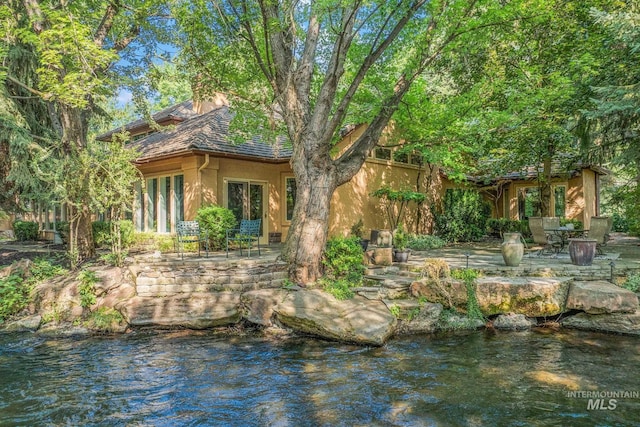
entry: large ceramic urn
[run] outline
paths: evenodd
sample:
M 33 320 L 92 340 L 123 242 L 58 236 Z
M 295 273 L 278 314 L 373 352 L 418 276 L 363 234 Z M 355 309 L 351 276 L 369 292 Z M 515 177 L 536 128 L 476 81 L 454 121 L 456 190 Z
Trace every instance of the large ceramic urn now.
M 524 252 L 524 245 L 522 241 L 521 233 L 512 232 L 514 233 L 504 233 L 503 236 L 504 239 L 501 245 L 501 250 L 504 261 L 507 266 L 518 266 L 523 258 Z
M 584 238 L 570 238 L 568 249 L 572 264 L 580 266 L 591 266 L 594 258 L 595 258 L 596 252 L 597 240 Z

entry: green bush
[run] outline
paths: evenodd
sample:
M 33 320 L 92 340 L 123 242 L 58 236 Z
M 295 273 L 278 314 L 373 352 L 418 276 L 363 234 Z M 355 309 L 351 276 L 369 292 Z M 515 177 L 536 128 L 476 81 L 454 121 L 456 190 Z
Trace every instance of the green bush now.
M 83 270 L 78 274 L 78 278 L 80 282 L 78 286 L 78 290 L 80 297 L 80 303 L 83 308 L 87 308 L 96 303 L 95 285 L 99 280 L 95 272 L 88 270 Z
M 111 231 L 112 223 L 107 221 L 94 221 L 92 224 L 92 229 L 94 241 L 94 245 L 97 247 L 111 247 L 112 243 Z M 122 248 L 128 248 L 134 243 L 134 229 L 133 222 L 129 220 L 121 220 L 118 222 L 120 229 L 120 235 Z
M 38 223 L 30 221 L 26 221 L 18 220 L 13 223 L 13 228 L 17 241 L 33 241 L 37 240 L 38 236 L 39 227 Z
M 408 236 L 407 247 L 413 250 L 420 251 L 442 248 L 446 245 L 446 242 L 438 236 L 430 235 L 416 235 L 412 234 Z
M 352 298 L 354 295 L 354 293 L 351 288 L 352 288 L 353 284 L 346 279 L 334 280 L 326 278 L 322 278 L 319 282 L 321 284 L 324 291 L 332 295 L 339 300 L 344 300 Z
M 616 232 L 628 232 L 629 230 L 629 223 L 627 219 L 623 216 L 618 213 L 614 213 L 612 216 L 612 230 Z
M 32 286 L 17 275 L 11 275 L 4 278 L 0 278 L 0 323 L 11 316 L 17 314 L 29 304 Z
M 450 242 L 473 241 L 480 239 L 485 233 L 491 209 L 488 203 L 484 201 L 478 192 L 473 190 L 457 189 L 450 189 L 446 191 L 443 205 L 441 210 L 433 209 L 435 222 L 435 228 L 436 234 L 445 240 Z
M 329 279 L 338 280 L 344 279 L 353 284 L 361 284 L 364 271 L 363 256 L 363 251 L 358 238 L 354 237 L 335 237 L 328 240 L 322 262 L 325 268 L 325 274 Z
M 624 288 L 629 290 L 633 292 L 639 292 L 640 290 L 640 274 L 635 274 L 627 277 L 626 281 L 621 285 Z
M 93 221 L 92 224 L 92 230 L 94 242 L 95 247 L 111 247 L 111 223 L 106 221 Z
M 236 218 L 231 210 L 217 205 L 210 205 L 202 207 L 198 210 L 196 218 L 202 229 L 207 231 L 208 233 L 210 249 L 221 249 L 225 247 L 226 241 L 226 230 L 236 228 L 237 224 Z

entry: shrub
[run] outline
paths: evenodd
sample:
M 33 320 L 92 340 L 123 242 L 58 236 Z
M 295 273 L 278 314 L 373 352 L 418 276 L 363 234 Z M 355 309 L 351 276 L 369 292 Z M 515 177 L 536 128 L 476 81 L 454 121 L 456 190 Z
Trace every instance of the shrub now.
M 333 237 L 327 243 L 323 261 L 322 261 L 325 268 L 325 274 L 330 278 L 336 280 L 345 279 L 349 282 L 358 284 L 361 283 L 364 270 L 363 257 L 363 250 L 359 243 L 359 239 L 354 237 Z
M 112 247 L 112 237 L 111 233 L 112 223 L 107 221 L 94 221 L 92 224 L 92 229 L 95 247 Z M 134 231 L 133 222 L 129 220 L 120 220 L 118 222 L 120 233 L 121 244 L 122 248 L 128 248 L 134 243 Z
M 407 247 L 413 250 L 420 251 L 435 249 L 441 248 L 446 245 L 446 242 L 438 236 L 430 235 L 412 235 L 414 234 L 408 236 Z
M 202 229 L 208 231 L 209 243 L 211 249 L 221 249 L 225 247 L 226 241 L 226 230 L 235 228 L 238 225 L 236 219 L 232 211 L 223 207 L 215 205 L 209 205 L 203 207 L 198 210 L 196 218 Z
M 436 234 L 445 240 L 453 242 L 479 240 L 485 233 L 487 224 L 490 214 L 490 207 L 488 203 L 484 201 L 477 191 L 461 189 L 448 189 L 444 198 L 444 202 L 441 210 L 433 209 L 434 214 Z
M 30 303 L 31 286 L 18 275 L 11 275 L 4 278 L 0 278 L 0 323 L 9 317 L 18 313 L 26 307 Z
M 637 292 L 640 291 L 640 274 L 635 274 L 627 277 L 626 281 L 621 285 L 624 288 L 629 290 L 633 292 Z
M 13 227 L 16 238 L 19 241 L 33 241 L 37 240 L 38 236 L 39 227 L 36 222 L 18 220 L 13 223 Z
M 452 277 L 461 280 L 465 283 L 467 294 L 467 317 L 470 319 L 479 319 L 484 320 L 484 316 L 481 311 L 477 299 L 475 282 L 478 276 L 478 272 L 472 269 L 452 270 Z
M 614 213 L 612 216 L 612 223 L 613 221 L 612 227 L 613 231 L 618 232 L 628 232 L 629 230 L 629 223 L 626 218 L 618 213 Z
M 93 221 L 92 224 L 92 230 L 94 241 L 95 247 L 104 247 L 111 246 L 111 223 L 104 221 Z
M 326 278 L 322 278 L 319 282 L 325 292 L 329 293 L 339 300 L 344 300 L 352 298 L 355 295 L 351 288 L 352 284 L 348 281 L 344 279 L 336 280 Z
M 78 278 L 80 282 L 78 286 L 78 291 L 80 295 L 80 304 L 83 308 L 87 308 L 96 303 L 95 285 L 98 281 L 98 278 L 95 272 L 88 270 L 83 270 L 78 274 Z

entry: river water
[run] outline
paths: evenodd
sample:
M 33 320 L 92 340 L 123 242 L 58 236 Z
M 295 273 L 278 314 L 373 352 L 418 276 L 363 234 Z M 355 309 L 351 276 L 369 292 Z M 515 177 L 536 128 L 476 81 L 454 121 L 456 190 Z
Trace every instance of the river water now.
M 0 426 L 90 425 L 179 426 L 348 426 L 365 425 L 388 426 L 547 426 L 638 425 L 640 421 L 640 339 L 631 337 L 573 332 L 530 331 L 519 333 L 470 332 L 454 334 L 413 336 L 393 340 L 381 348 L 367 348 L 309 339 L 276 340 L 255 336 L 229 338 L 204 332 L 163 332 L 139 331 L 124 336 L 81 338 L 47 338 L 34 335 L 0 335 Z M 602 401 L 593 398 L 595 392 L 604 396 Z

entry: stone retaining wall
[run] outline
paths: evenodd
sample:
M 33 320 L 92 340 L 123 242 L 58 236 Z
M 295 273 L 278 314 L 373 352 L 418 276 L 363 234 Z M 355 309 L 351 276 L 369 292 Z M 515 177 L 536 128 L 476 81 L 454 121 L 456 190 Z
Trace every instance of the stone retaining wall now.
M 153 262 L 146 262 L 142 261 L 130 267 L 134 277 L 138 296 L 145 297 L 160 297 L 184 294 L 231 291 L 238 292 L 246 292 L 252 290 L 275 288 L 281 288 L 287 278 L 286 269 L 286 264 L 281 262 L 271 262 L 263 264 L 253 263 L 223 263 L 211 261 L 201 261 L 195 263 L 175 261 Z

